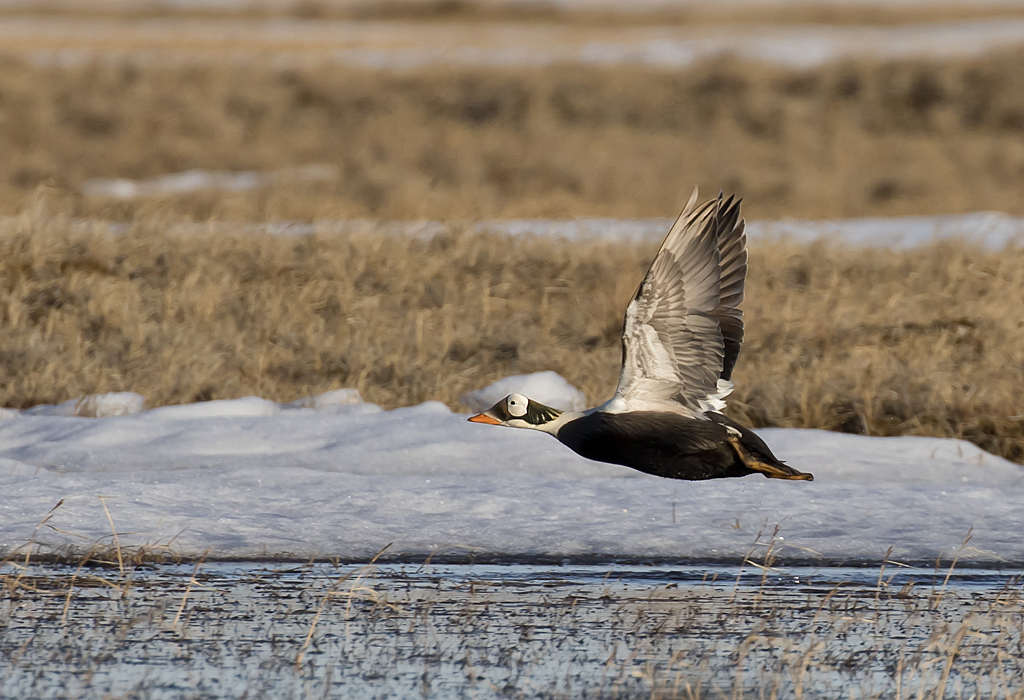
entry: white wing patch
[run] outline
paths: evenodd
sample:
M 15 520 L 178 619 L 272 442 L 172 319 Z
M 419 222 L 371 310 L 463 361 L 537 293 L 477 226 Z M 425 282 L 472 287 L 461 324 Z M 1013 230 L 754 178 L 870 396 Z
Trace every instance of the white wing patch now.
M 717 383 L 717 391 L 713 394 L 709 395 L 706 399 L 700 401 L 702 412 L 713 411 L 720 412 L 724 410 L 726 406 L 726 398 L 732 393 L 734 384 L 731 381 L 719 379 Z
M 671 380 L 676 377 L 670 370 L 675 359 L 670 353 L 669 349 L 660 341 L 658 333 L 650 325 L 643 325 L 638 330 L 637 336 L 642 342 L 639 346 L 638 359 L 641 366 L 644 370 L 643 375 L 649 378 Z
M 726 351 L 725 340 L 718 316 L 724 311 L 731 312 L 735 305 L 729 301 L 723 308 L 722 287 L 722 264 L 719 236 L 723 215 L 731 233 L 737 229 L 742 234 L 742 220 L 738 219 L 738 209 L 720 198 L 695 207 L 693 197 L 671 229 L 636 294 L 627 307 L 623 328 L 623 365 L 615 398 L 601 409 L 611 411 L 666 410 L 701 419 L 707 411 L 722 411 L 733 384 L 721 378 Z M 742 278 L 746 270 L 734 262 L 741 251 L 745 262 L 745 240 L 734 236 L 729 239 L 729 294 L 737 303 L 742 297 Z M 737 311 L 738 324 L 742 330 L 742 315 Z

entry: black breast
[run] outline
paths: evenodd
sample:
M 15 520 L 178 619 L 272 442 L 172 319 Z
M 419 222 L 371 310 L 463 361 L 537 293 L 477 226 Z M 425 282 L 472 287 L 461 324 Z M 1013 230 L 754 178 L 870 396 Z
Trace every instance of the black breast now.
M 562 443 L 588 459 L 622 465 L 647 473 L 668 478 L 694 480 L 743 476 L 754 472 L 744 466 L 727 440 L 728 434 L 724 425 L 712 421 L 691 419 L 672 413 L 650 412 L 608 413 L 596 412 L 565 423 L 556 435 Z

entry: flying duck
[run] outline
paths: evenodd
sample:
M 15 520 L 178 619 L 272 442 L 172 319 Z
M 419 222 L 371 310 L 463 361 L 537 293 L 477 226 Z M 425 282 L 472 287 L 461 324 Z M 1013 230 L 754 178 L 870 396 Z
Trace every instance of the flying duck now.
M 759 472 L 768 478 L 811 481 L 814 476 L 798 471 L 778 460 L 763 440 L 722 413 L 733 386 L 731 378 L 744 335 L 743 315 L 738 306 L 743 299 L 747 265 L 746 236 L 738 198 L 719 198 L 697 205 L 697 189 L 675 222 L 625 312 L 622 336 L 622 366 L 615 396 L 600 406 L 583 411 L 561 411 L 513 393 L 486 411 L 469 418 L 472 422 L 538 430 L 548 433 L 585 458 L 622 465 L 657 476 L 687 480 L 740 477 Z

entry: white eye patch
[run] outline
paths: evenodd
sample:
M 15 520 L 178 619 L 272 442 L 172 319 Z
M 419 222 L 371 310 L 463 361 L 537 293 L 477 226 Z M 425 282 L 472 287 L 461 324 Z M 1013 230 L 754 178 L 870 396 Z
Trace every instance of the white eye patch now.
M 508 397 L 506 402 L 508 413 L 514 417 L 522 417 L 527 413 L 528 401 L 523 395 L 513 394 Z

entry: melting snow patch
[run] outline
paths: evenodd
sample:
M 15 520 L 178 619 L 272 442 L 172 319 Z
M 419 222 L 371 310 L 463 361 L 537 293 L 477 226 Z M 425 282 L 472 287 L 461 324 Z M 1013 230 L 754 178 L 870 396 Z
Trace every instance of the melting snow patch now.
M 94 418 L 103 418 L 136 414 L 143 410 L 144 402 L 144 396 L 133 392 L 119 392 L 88 395 L 54 405 L 42 404 L 28 409 L 24 412 L 29 415 L 74 416 Z M 18 415 L 15 410 L 12 415 Z
M 388 411 L 355 401 L 353 393 L 323 395 L 326 408 L 285 410 L 273 402 L 253 398 L 160 408 L 136 415 L 97 419 L 26 412 L 0 426 L 0 556 L 27 542 L 46 512 L 65 499 L 34 540 L 50 551 L 82 552 L 94 542 L 110 542 L 110 526 L 98 496 L 104 497 L 124 547 L 170 543 L 180 555 L 237 558 L 369 557 L 394 540 L 390 554 L 411 558 L 471 552 L 476 558 L 615 558 L 737 562 L 749 554 L 756 560 L 770 541 L 783 563 L 878 562 L 892 545 L 894 560 L 932 563 L 938 555 L 983 564 L 1024 563 L 1024 469 L 961 441 L 919 437 L 876 438 L 807 430 L 759 430 L 781 459 L 816 476 L 815 482 L 778 482 L 757 476 L 706 482 L 673 481 L 578 457 L 549 436 L 535 432 L 473 424 L 437 402 Z M 547 385 L 567 387 L 549 375 Z
M 459 398 L 461 403 L 476 412 L 484 411 L 511 393 L 519 393 L 542 404 L 565 411 L 578 411 L 586 409 L 586 398 L 582 391 L 573 386 L 557 373 L 552 371 L 546 371 L 525 375 L 516 375 L 503 378 L 485 388 L 465 394 Z
M 80 188 L 86 197 L 100 197 L 119 200 L 130 200 L 150 196 L 184 194 L 207 190 L 215 190 L 228 192 L 250 190 L 285 181 L 312 182 L 337 180 L 338 170 L 335 166 L 315 164 L 267 173 L 248 171 L 241 172 L 194 170 L 160 176 L 146 180 L 96 178 L 85 181 Z
M 178 223 L 165 228 L 167 235 L 230 235 L 267 234 L 287 236 L 319 235 L 364 236 L 405 236 L 427 239 L 446 234 L 454 224 L 472 232 L 514 236 L 523 235 L 548 236 L 577 241 L 658 241 L 664 237 L 672 223 L 670 218 L 629 219 L 580 218 L 569 220 L 539 219 L 499 219 L 474 222 L 404 221 L 365 219 L 322 220 L 314 222 L 278 221 L 251 224 L 228 222 Z M 977 212 L 961 215 L 919 216 L 825 220 L 747 221 L 747 231 L 750 240 L 788 240 L 798 244 L 820 240 L 848 245 L 908 249 L 943 240 L 962 240 L 992 250 L 1024 245 L 1024 219 L 995 212 Z M 107 231 L 114 235 L 122 235 L 130 229 L 127 224 L 87 219 L 73 219 L 69 223 L 72 230 L 80 232 Z M 0 231 L 19 230 L 23 223 L 18 217 L 0 217 Z
M 262 21 L 221 18 L 209 21 L 172 17 L 130 21 L 111 18 L 7 17 L 0 21 L 0 38 L 16 37 L 13 49 L 42 64 L 75 65 L 97 60 L 170 65 L 244 61 L 256 55 L 272 56 L 276 66 L 287 67 L 327 62 L 379 69 L 406 69 L 435 65 L 510 66 L 540 66 L 560 64 L 620 65 L 635 64 L 677 68 L 729 56 L 807 69 L 838 61 L 865 57 L 877 60 L 966 57 L 1019 47 L 1024 41 L 1024 20 L 1018 17 L 995 17 L 960 21 L 904 23 L 894 26 L 855 24 L 775 23 L 613 26 L 547 23 L 481 22 L 468 32 L 461 23 L 374 22 L 273 17 Z M 617 2 L 616 8 L 632 4 Z
M 190 420 L 214 418 L 264 416 L 273 416 L 280 412 L 281 408 L 277 403 L 257 397 L 247 397 L 233 400 L 219 400 L 188 404 L 166 406 L 150 410 L 144 415 L 148 420 Z
M 996 212 L 977 212 L 961 215 L 919 216 L 825 220 L 808 220 L 786 219 L 775 221 L 747 221 L 746 230 L 750 240 L 786 240 L 798 243 L 809 243 L 820 240 L 856 246 L 874 246 L 899 249 L 911 248 L 949 239 L 964 240 L 991 249 L 1000 249 L 1010 245 L 1024 245 L 1024 218 L 1010 216 Z M 659 240 L 666 235 L 672 223 L 670 218 L 629 219 L 581 218 L 572 220 L 514 219 L 479 222 L 473 226 L 473 230 L 511 235 L 542 235 L 573 240 L 626 240 L 630 241 Z
M 287 404 L 285 408 L 306 408 L 321 409 L 340 406 L 352 406 L 364 403 L 358 390 L 353 388 L 343 388 L 310 397 L 306 397 Z

